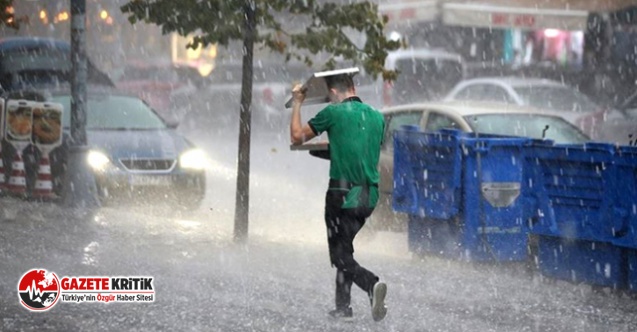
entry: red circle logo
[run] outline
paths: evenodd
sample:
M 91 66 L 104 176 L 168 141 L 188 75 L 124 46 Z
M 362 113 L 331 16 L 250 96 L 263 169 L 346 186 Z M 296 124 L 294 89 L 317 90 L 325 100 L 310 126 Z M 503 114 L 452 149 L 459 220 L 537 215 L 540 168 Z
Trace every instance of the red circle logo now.
M 60 295 L 60 289 L 59 280 L 56 274 L 52 272 L 48 272 L 43 269 L 34 269 L 25 273 L 21 278 L 18 284 L 18 294 L 22 305 L 26 308 L 33 311 L 45 311 L 53 307 Z

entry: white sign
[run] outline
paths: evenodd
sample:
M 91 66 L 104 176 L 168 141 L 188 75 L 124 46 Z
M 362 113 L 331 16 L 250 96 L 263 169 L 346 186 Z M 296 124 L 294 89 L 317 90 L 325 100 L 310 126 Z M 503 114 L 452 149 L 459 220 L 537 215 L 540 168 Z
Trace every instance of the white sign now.
M 29 143 L 31 139 L 32 129 L 32 109 L 35 102 L 23 100 L 8 100 L 7 102 L 5 116 L 6 121 L 4 134 L 7 141 L 11 143 Z
M 33 123 L 31 139 L 31 143 L 41 149 L 46 148 L 52 148 L 60 145 L 62 141 L 62 124 L 63 106 L 58 103 L 45 102 L 34 104 L 32 110 L 32 121 Z

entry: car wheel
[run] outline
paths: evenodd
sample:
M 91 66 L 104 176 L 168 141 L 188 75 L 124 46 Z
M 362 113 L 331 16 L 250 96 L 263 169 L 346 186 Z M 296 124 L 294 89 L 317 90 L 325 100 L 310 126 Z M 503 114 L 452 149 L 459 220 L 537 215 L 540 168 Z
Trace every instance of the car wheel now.
M 178 211 L 185 212 L 193 212 L 199 209 L 206 193 L 206 177 L 204 172 L 198 176 L 190 177 L 179 182 L 174 185 L 170 194 L 168 194 L 170 207 L 171 207 Z

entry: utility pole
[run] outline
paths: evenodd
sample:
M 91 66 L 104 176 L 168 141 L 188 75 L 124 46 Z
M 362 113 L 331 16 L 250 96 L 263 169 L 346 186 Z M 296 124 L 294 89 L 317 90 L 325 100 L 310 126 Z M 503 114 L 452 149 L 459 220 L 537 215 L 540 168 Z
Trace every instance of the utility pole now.
M 86 39 L 85 33 L 86 27 L 86 0 L 71 0 L 71 51 L 72 71 L 71 94 L 71 136 L 67 161 L 68 161 L 63 192 L 63 206 L 79 209 L 92 209 L 100 206 L 97 193 L 94 175 L 90 169 L 87 161 L 88 153 L 86 134 L 87 74 Z

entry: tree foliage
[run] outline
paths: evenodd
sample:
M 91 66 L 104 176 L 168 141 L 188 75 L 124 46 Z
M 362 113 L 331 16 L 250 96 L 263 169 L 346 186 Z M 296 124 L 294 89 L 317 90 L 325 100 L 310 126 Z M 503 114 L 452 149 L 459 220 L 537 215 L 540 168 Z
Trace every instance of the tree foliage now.
M 252 5 L 255 10 L 258 34 L 255 41 L 257 45 L 265 47 L 284 56 L 287 60 L 300 59 L 312 67 L 315 54 L 330 54 L 324 65 L 328 69 L 332 68 L 341 60 L 348 60 L 356 64 L 361 64 L 367 73 L 373 76 L 382 75 L 385 80 L 395 78 L 395 72 L 384 70 L 384 61 L 388 51 L 399 48 L 401 43 L 386 39 L 383 29 L 388 18 L 379 16 L 377 5 L 366 1 L 351 3 L 342 3 L 314 0 L 251 0 Z M 237 0 L 134 0 L 121 7 L 122 12 L 129 14 L 129 21 L 133 24 L 140 21 L 160 26 L 164 34 L 175 32 L 183 36 L 195 35 L 189 47 L 195 48 L 201 45 L 217 44 L 227 46 L 230 42 L 241 40 L 244 36 L 244 6 L 247 1 Z M 365 36 L 364 46 L 358 46 L 343 31 L 354 31 Z M 304 22 L 303 26 L 290 24 L 290 22 Z

